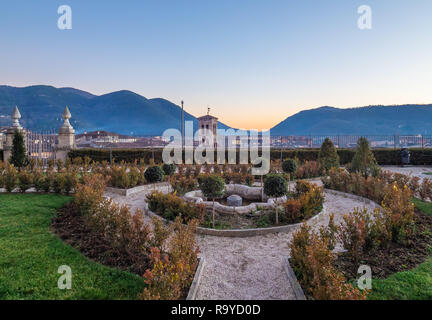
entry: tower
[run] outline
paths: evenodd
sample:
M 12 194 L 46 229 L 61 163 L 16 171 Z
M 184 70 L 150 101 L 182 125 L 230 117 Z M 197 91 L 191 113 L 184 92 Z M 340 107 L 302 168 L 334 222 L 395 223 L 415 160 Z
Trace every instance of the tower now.
M 210 115 L 210 108 L 208 108 L 208 110 L 207 115 L 198 118 L 198 129 L 200 130 L 199 137 L 199 144 L 203 144 L 208 146 L 208 143 L 210 143 L 209 138 L 206 139 L 210 132 L 213 136 L 213 141 L 215 149 L 217 146 L 217 130 L 218 118 Z

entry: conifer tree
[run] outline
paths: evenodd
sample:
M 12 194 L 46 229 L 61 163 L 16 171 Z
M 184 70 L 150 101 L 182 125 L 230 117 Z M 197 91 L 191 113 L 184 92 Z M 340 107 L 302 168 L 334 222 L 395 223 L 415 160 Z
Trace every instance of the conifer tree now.
M 319 153 L 318 160 L 322 169 L 326 171 L 331 169 L 332 168 L 338 168 L 340 164 L 339 161 L 339 156 L 335 147 L 332 141 L 328 138 L 326 138 L 321 146 Z
M 379 171 L 379 167 L 370 147 L 367 139 L 363 137 L 360 137 L 357 143 L 357 148 L 351 164 L 349 167 L 349 172 L 354 172 L 361 173 L 365 178 L 371 175 L 376 176 Z
M 11 155 L 10 162 L 12 164 L 16 167 L 18 168 L 25 167 L 28 163 L 28 158 L 26 153 L 26 149 L 24 139 L 24 135 L 20 131 L 16 130 L 13 137 L 13 142 Z

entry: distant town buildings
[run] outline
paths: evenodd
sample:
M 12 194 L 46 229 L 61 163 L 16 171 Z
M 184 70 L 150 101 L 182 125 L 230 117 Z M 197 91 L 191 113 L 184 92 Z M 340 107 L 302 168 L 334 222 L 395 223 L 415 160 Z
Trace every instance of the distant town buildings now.
M 76 144 L 78 148 L 134 148 L 157 147 L 164 147 L 167 143 L 161 136 L 139 137 L 123 135 L 111 132 L 103 131 L 93 131 L 91 132 L 85 132 L 81 134 L 76 134 Z

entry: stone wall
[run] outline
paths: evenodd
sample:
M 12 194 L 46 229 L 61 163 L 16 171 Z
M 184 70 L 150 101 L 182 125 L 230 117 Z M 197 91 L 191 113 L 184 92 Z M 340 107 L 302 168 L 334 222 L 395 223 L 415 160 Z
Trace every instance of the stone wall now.
M 124 189 L 108 187 L 106 188 L 106 192 L 114 193 L 117 194 L 128 197 L 136 193 L 141 193 L 148 194 L 154 191 L 159 191 L 164 193 L 168 193 L 172 192 L 172 188 L 170 183 L 168 182 L 162 182 L 160 183 L 148 184 L 128 189 Z

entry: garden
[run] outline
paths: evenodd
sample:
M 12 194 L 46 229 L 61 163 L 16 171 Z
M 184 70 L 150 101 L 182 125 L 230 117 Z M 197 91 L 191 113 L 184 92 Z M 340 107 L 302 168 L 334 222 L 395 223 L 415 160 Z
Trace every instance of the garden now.
M 272 242 L 271 247 L 281 256 L 290 255 L 289 262 L 302 289 L 308 299 L 432 299 L 431 285 L 432 225 L 432 180 L 384 170 L 380 167 L 366 139 L 360 139 L 352 161 L 341 167 L 339 154 L 329 139 L 324 142 L 315 161 L 292 158 L 271 160 L 269 173 L 263 176 L 252 175 L 252 168 L 262 163 L 227 165 L 179 165 L 155 163 L 151 157 L 129 162 L 94 161 L 89 157 L 51 161 L 44 167 L 41 162 L 26 158 L 20 147 L 20 138 L 15 136 L 13 154 L 8 164 L 0 162 L 0 188 L 4 188 L 0 198 L 0 246 L 2 250 L 0 299 L 186 299 L 202 258 L 211 258 L 208 253 L 221 247 L 227 251 L 231 245 Z M 358 201 L 367 201 L 375 205 L 352 207 L 337 218 L 330 211 L 332 198 L 352 196 Z M 59 265 L 69 265 L 74 273 L 74 288 L 70 291 L 58 290 L 55 285 Z M 373 275 L 372 289 L 361 290 L 357 286 L 358 270 L 361 265 L 370 266 Z M 236 231 L 271 230 L 275 237 L 259 238 L 259 234 L 247 233 L 248 240 L 226 240 L 236 236 L 217 231 Z M 116 190 L 127 190 L 145 187 L 133 196 L 117 195 L 124 203 L 109 195 Z M 215 276 L 203 275 L 204 286 L 214 287 Z M 22 276 L 31 269 L 32 281 L 26 283 Z M 140 205 L 132 210 L 128 202 L 138 198 Z M 197 233 L 219 237 L 214 238 L 196 237 Z M 279 243 L 281 239 L 289 246 L 289 252 Z M 286 237 L 276 238 L 276 233 L 285 233 Z
M 431 179 L 424 179 L 420 182 L 420 178 L 394 173 L 384 172 L 380 170 L 366 140 L 360 139 L 354 161 L 343 169 L 335 167 L 330 169 L 322 179 L 324 187 L 360 196 L 379 203 L 381 207 L 371 211 L 366 209 L 356 208 L 351 212 L 344 215 L 342 225 L 335 225 L 331 220 L 327 227 L 321 227 L 318 233 L 314 232 L 305 224 L 295 233 L 290 245 L 292 266 L 307 296 L 313 299 L 400 299 L 431 298 L 429 290 L 419 291 L 418 288 L 426 288 L 424 284 L 430 284 L 430 274 L 410 270 L 418 267 L 421 271 L 428 267 L 432 250 L 432 221 L 429 209 L 432 193 Z M 358 289 L 355 284 L 360 265 L 370 266 L 377 285 L 372 291 Z M 400 285 L 409 288 L 402 293 L 391 292 L 388 288 L 390 282 L 395 289 L 395 279 L 400 279 Z M 416 278 L 408 279 L 404 273 L 416 274 Z M 335 250 L 337 241 L 342 244 L 342 250 Z

